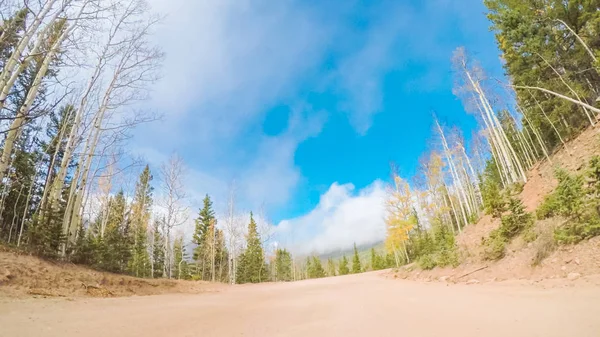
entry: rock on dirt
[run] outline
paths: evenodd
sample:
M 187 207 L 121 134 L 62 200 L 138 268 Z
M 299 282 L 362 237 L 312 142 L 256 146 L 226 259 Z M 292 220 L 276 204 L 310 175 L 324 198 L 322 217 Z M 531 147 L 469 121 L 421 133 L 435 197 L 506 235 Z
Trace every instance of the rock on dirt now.
M 572 272 L 567 275 L 567 279 L 570 280 L 575 280 L 581 277 L 581 274 L 580 273 Z
M 468 285 L 479 284 L 480 282 L 479 280 L 475 279 L 472 279 L 468 280 L 466 284 Z

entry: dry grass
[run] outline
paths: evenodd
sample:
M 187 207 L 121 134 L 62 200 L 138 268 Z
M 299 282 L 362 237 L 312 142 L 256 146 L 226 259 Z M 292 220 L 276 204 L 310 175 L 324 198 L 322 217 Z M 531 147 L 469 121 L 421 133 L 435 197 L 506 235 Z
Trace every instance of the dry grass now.
M 198 281 L 192 281 L 157 279 L 144 279 L 98 271 L 68 263 L 59 263 L 4 249 L 4 251 L 0 251 L 0 296 L 19 297 L 34 295 L 47 297 L 52 296 L 69 296 L 106 297 L 120 296 L 149 295 L 168 293 L 201 293 L 218 291 L 227 285 Z

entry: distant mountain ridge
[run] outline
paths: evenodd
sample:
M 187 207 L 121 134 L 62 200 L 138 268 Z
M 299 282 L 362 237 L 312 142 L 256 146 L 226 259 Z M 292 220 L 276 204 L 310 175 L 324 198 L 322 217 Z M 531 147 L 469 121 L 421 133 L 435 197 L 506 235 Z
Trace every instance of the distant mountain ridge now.
M 357 245 L 357 248 L 361 261 L 370 257 L 370 251 L 373 247 L 378 253 L 384 252 L 385 250 L 384 241 L 380 241 L 375 243 L 362 245 Z M 324 254 L 318 255 L 319 258 L 325 260 L 331 258 L 335 260 L 342 258 L 343 256 L 350 257 L 354 254 L 353 252 L 354 248 L 348 248 L 350 249 L 339 250 Z

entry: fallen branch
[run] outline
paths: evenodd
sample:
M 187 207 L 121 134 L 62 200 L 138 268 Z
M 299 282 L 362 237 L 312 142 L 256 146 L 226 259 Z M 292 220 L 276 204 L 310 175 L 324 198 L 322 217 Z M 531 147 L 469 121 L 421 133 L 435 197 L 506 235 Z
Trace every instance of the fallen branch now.
M 100 286 L 88 285 L 83 282 L 81 284 L 84 289 L 89 293 L 90 291 L 90 289 L 98 290 L 101 294 L 106 295 L 114 296 L 114 294 L 109 290 Z
M 462 275 L 463 276 L 461 276 L 456 279 L 460 279 L 464 277 L 472 274 L 481 270 L 488 268 L 487 264 L 486 266 L 481 267 L 472 271 Z
M 28 290 L 27 294 L 32 295 L 50 297 L 65 297 L 65 295 L 53 293 L 43 289 L 31 289 L 29 290 Z
M 593 111 L 597 113 L 600 113 L 600 109 L 583 102 L 564 95 L 555 92 L 544 88 L 533 86 L 509 85 L 512 87 L 518 89 L 528 89 L 541 91 L 552 95 L 563 99 L 584 107 Z

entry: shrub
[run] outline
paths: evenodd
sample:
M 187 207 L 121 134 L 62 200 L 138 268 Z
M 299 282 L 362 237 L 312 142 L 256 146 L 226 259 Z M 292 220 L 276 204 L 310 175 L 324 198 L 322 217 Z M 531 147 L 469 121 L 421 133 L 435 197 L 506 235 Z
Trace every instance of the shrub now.
M 538 238 L 538 234 L 535 230 L 533 226 L 528 226 L 530 227 L 526 228 L 523 234 L 523 239 L 526 243 L 530 243 L 535 241 Z
M 509 212 L 507 215 L 502 216 L 501 220 L 500 233 L 505 239 L 509 239 L 513 238 L 522 232 L 523 230 L 531 227 L 533 223 L 533 219 L 530 213 L 527 213 L 524 209 L 522 202 L 518 199 L 514 198 L 509 199 L 509 204 L 508 208 Z
M 481 190 L 486 214 L 489 214 L 496 218 L 501 216 L 501 214 L 506 210 L 506 204 L 505 200 L 498 183 L 490 179 L 483 181 Z
M 556 169 L 555 176 L 558 181 L 558 185 L 555 191 L 545 197 L 543 202 L 536 211 L 536 214 L 539 219 L 544 219 L 559 215 L 570 217 L 578 217 L 582 215 L 586 192 L 583 185 L 583 176 L 579 175 L 572 175 L 563 169 Z
M 557 215 L 558 208 L 557 199 L 554 193 L 545 196 L 543 203 L 536 209 L 536 217 L 539 219 L 545 219 L 550 218 Z
M 506 240 L 501 233 L 500 229 L 496 229 L 490 233 L 490 236 L 484 240 L 483 245 L 484 246 L 483 257 L 486 260 L 499 260 L 505 256 L 505 252 Z
M 555 203 L 559 215 L 580 217 L 582 213 L 585 194 L 583 183 L 583 177 L 580 175 L 572 175 L 562 169 L 560 169 L 555 173 L 559 183 L 554 193 L 556 198 Z
M 538 208 L 537 212 L 538 218 L 545 218 L 557 215 L 561 215 L 570 218 L 565 224 L 555 229 L 554 234 L 554 240 L 560 244 L 574 244 L 589 238 L 600 235 L 600 157 L 596 156 L 590 160 L 585 176 L 581 175 L 572 175 L 562 169 L 556 170 L 556 177 L 559 183 L 556 189 L 553 193 L 546 197 L 544 203 Z
M 436 262 L 432 255 L 428 254 L 419 257 L 418 264 L 422 269 L 427 270 L 434 269 L 432 268 L 436 267 Z
M 550 229 L 551 230 L 542 231 L 535 245 L 535 253 L 532 261 L 532 265 L 535 266 L 539 265 L 539 264 L 555 250 L 556 246 L 552 233 L 554 232 Z
M 589 190 L 589 194 L 594 198 L 596 202 L 600 201 L 600 186 L 600 156 L 594 156 L 590 161 L 587 175 L 589 180 L 588 188 Z
M 452 248 L 448 249 L 444 249 L 437 253 L 435 257 L 436 263 L 438 266 L 443 267 L 450 266 L 455 267 L 459 265 L 460 261 L 458 251 L 455 246 Z
M 409 254 L 413 260 L 415 260 L 422 269 L 431 269 L 437 266 L 441 267 L 450 266 L 455 266 L 459 264 L 459 256 L 454 236 L 448 227 L 436 221 L 431 230 L 427 231 L 420 231 L 410 238 L 409 245 Z
M 523 191 L 524 187 L 525 184 L 522 182 L 515 182 L 517 183 L 513 183 L 510 187 L 511 195 L 514 195 L 519 194 Z
M 531 236 L 535 234 L 532 227 L 533 223 L 533 218 L 531 214 L 526 212 L 521 201 L 515 198 L 510 198 L 509 200 L 508 207 L 509 213 L 501 217 L 501 224 L 499 228 L 491 232 L 489 237 L 483 241 L 484 250 L 483 255 L 484 259 L 489 260 L 497 260 L 503 258 L 505 255 L 505 246 L 510 240 L 525 230 L 531 231 L 534 234 L 529 234 L 525 240 L 531 239 Z
M 568 222 L 554 231 L 554 238 L 557 243 L 562 244 L 575 244 L 584 240 L 600 235 L 600 220 L 597 216 L 589 215 L 582 219 L 575 219 Z

